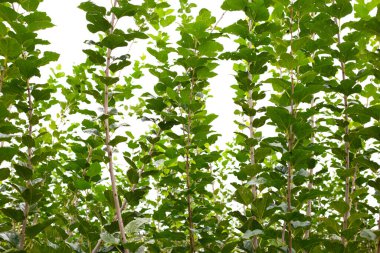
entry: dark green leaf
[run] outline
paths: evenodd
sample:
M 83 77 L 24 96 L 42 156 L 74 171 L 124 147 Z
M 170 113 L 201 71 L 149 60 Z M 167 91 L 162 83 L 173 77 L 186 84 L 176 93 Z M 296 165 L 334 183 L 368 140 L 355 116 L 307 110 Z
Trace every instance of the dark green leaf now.
M 21 45 L 15 39 L 7 37 L 8 38 L 4 38 L 0 39 L 0 54 L 5 57 L 10 58 L 14 58 L 20 55 L 22 50 Z
M 234 11 L 244 10 L 244 9 L 247 5 L 248 4 L 247 0 L 225 0 L 222 5 L 221 7 L 223 10 Z
M 33 175 L 33 171 L 29 168 L 28 167 L 16 164 L 13 165 L 16 171 L 16 174 L 26 180 L 27 180 L 31 179 Z
M 7 147 L 0 147 L 0 163 L 4 161 L 11 161 L 14 155 L 16 155 L 18 153 L 18 149 L 17 148 Z
M 10 176 L 10 170 L 7 168 L 0 168 L 0 181 L 2 181 L 6 179 Z
M 35 224 L 37 225 L 28 226 L 26 229 L 26 234 L 29 238 L 33 238 L 37 235 L 43 231 L 53 223 L 54 223 L 56 219 L 49 219 L 41 223 Z
M 127 176 L 129 180 L 132 184 L 137 184 L 139 180 L 139 174 L 137 170 L 132 168 L 130 168 L 127 172 Z
M 128 139 L 127 137 L 121 136 L 117 136 L 109 142 L 109 145 L 114 146 L 115 146 L 120 143 L 126 142 Z
M 32 91 L 32 95 L 36 101 L 47 100 L 49 100 L 51 98 L 51 94 L 52 90 L 50 89 L 45 89 L 41 90 L 33 89 Z
M 33 138 L 29 135 L 24 135 L 22 138 L 22 143 L 26 146 L 30 148 L 35 146 L 35 142 Z
M 16 221 L 16 222 L 20 222 L 23 221 L 24 217 L 24 215 L 22 211 L 17 209 L 7 208 L 3 208 L 1 209 L 0 209 L 3 213 L 6 216 Z
M 108 48 L 113 49 L 120 47 L 124 47 L 128 45 L 127 41 L 123 38 L 123 36 L 115 34 L 111 34 L 107 36 L 100 42 L 100 45 Z
M 88 49 L 87 50 L 83 50 L 84 53 L 88 55 L 90 61 L 94 63 L 95 64 L 101 65 L 105 63 L 106 61 L 106 59 L 98 52 Z
M 99 13 L 101 15 L 105 15 L 106 13 L 106 8 L 99 6 L 90 1 L 86 1 L 88 2 L 83 2 L 77 7 L 80 9 L 81 9 L 86 12 L 92 12 Z
M 248 205 L 252 203 L 253 199 L 253 195 L 251 189 L 245 188 L 247 187 L 239 186 L 235 193 L 236 199 L 236 201 L 245 205 Z

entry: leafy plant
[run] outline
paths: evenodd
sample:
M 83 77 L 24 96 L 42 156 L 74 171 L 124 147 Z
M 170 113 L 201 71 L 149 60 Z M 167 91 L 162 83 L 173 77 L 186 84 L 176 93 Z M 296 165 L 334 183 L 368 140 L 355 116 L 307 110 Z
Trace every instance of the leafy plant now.
M 103 6 L 93 1 L 78 3 L 86 18 L 87 29 L 95 39 L 84 41 L 85 61 L 73 67 L 72 73 L 63 73 L 59 64 L 54 67 L 60 55 L 43 49 L 49 42 L 40 37 L 40 31 L 54 26 L 49 14 L 39 10 L 42 0 L 14 0 L 0 2 L 0 252 L 270 252 L 380 252 L 380 160 L 379 50 L 380 1 L 316 0 L 218 0 L 214 9 L 207 9 L 202 1 L 139 1 L 115 0 Z M 224 75 L 219 69 L 232 61 L 235 81 L 231 86 L 233 92 L 235 136 L 228 144 L 223 134 L 215 131 L 216 114 L 210 112 L 208 105 L 214 91 L 215 77 Z M 226 85 L 223 80 L 216 85 Z

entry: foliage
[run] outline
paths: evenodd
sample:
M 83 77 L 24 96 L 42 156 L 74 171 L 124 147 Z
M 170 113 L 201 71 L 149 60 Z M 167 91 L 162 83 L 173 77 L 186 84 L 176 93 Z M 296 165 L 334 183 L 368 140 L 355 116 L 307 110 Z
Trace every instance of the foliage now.
M 40 9 L 41 0 L 0 1 L 0 248 L 4 252 L 308 252 L 380 252 L 380 181 L 379 177 L 380 107 L 379 103 L 380 57 L 380 1 L 316 0 L 226 0 L 217 2 L 224 12 L 219 19 L 212 12 L 189 1 L 115 0 L 104 6 L 85 0 L 77 6 L 85 14 L 87 29 L 98 39 L 85 41 L 85 61 L 73 67 L 72 73 L 63 73 L 59 65 L 46 76 L 46 67 L 59 60 L 59 54 L 43 49 L 49 42 L 39 37 L 39 31 L 53 27 L 52 19 Z M 233 141 L 220 145 L 223 134 L 214 130 L 216 115 L 209 112 L 207 102 L 211 99 L 213 78 L 221 74 L 218 67 L 228 61 L 234 63 L 235 82 L 231 87 L 234 93 L 236 131 Z M 240 18 L 231 24 L 221 25 L 223 17 L 234 14 Z M 135 46 L 144 47 L 144 55 L 136 55 Z M 225 41 L 236 46 L 234 50 L 226 50 Z

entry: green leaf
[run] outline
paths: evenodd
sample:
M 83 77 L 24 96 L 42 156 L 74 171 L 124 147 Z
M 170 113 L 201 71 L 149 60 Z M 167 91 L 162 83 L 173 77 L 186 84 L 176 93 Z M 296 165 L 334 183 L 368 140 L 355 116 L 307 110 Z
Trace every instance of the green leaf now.
M 111 8 L 111 12 L 115 14 L 115 16 L 119 19 L 123 17 L 130 17 L 134 16 L 137 12 L 139 10 L 140 6 L 135 5 L 127 3 L 123 3 L 122 6 L 116 7 Z
M 247 0 L 225 0 L 222 5 L 221 8 L 224 10 L 231 11 L 235 11 L 244 10 L 244 9 L 247 5 L 248 4 Z
M 264 21 L 268 19 L 269 17 L 269 12 L 265 4 L 264 0 L 255 0 L 248 4 L 248 8 L 245 13 L 255 21 Z
M 246 187 L 241 186 L 239 187 L 238 187 L 235 193 L 236 199 L 236 201 L 245 205 L 248 205 L 252 203 L 253 201 L 253 195 L 251 189 L 246 188 Z
M 18 209 L 7 208 L 4 208 L 0 209 L 4 215 L 16 221 L 16 222 L 20 222 L 23 221 L 24 217 L 24 215 L 22 211 Z
M 134 235 L 139 233 L 142 228 L 142 226 L 150 222 L 150 219 L 148 218 L 135 218 L 137 219 L 133 220 L 127 224 L 125 228 L 125 232 L 129 235 Z
M 27 11 L 33 11 L 37 10 L 37 9 L 39 5 L 42 1 L 43 0 L 23 0 L 21 1 L 20 2 L 20 3 L 23 9 Z
M 149 99 L 146 100 L 147 104 L 146 106 L 147 108 L 148 109 L 161 112 L 162 111 L 167 107 L 166 103 L 164 101 L 161 97 L 157 98 Z
M 135 163 L 135 162 L 130 159 L 130 158 L 125 155 L 124 154 L 124 158 L 131 167 L 137 171 L 138 169 L 138 168 Z
M 168 16 L 165 18 L 161 20 L 160 21 L 162 27 L 166 27 L 170 25 L 176 20 L 176 16 L 171 15 L 169 16 Z
M 0 168 L 0 181 L 2 181 L 6 179 L 10 176 L 10 170 L 7 168 Z
M 97 5 L 90 1 L 86 1 L 88 2 L 83 2 L 77 7 L 80 9 L 81 9 L 86 12 L 90 12 L 99 13 L 101 15 L 105 15 L 107 10 L 105 9 L 107 8 L 103 7 Z
M 28 167 L 17 164 L 15 164 L 13 165 L 16 171 L 16 174 L 22 178 L 26 180 L 27 180 L 31 179 L 33 175 L 33 171 L 29 168 Z
M 139 174 L 137 170 L 132 168 L 130 168 L 127 172 L 127 176 L 129 180 L 132 184 L 137 184 L 139 181 Z
M 149 38 L 145 33 L 136 31 L 135 32 L 131 32 L 123 35 L 124 39 L 128 41 L 131 41 L 137 39 L 147 39 Z
M 31 95 L 32 93 L 33 98 L 37 101 L 48 100 L 50 100 L 51 96 L 51 94 L 53 90 L 49 89 L 37 90 L 39 89 L 33 89 Z
M 88 50 L 83 50 L 84 53 L 88 55 L 90 61 L 94 63 L 94 64 L 101 65 L 105 63 L 106 61 L 106 60 L 100 53 L 93 50 L 87 49 Z
M 279 62 L 280 66 L 281 66 L 290 70 L 295 68 L 297 65 L 297 61 L 293 56 L 288 53 L 284 53 L 282 54 L 281 54 Z
M 118 71 L 123 69 L 131 64 L 131 62 L 127 60 L 125 60 L 115 63 L 111 64 L 109 67 L 110 70 L 114 73 Z
M 367 138 L 373 138 L 379 141 L 380 141 L 380 127 L 376 126 L 369 126 L 371 127 L 364 128 L 359 131 L 359 134 Z
M 119 77 L 113 77 L 107 76 L 109 77 L 105 76 L 99 76 L 100 81 L 107 86 L 110 86 L 118 82 L 119 81 Z
M 26 229 L 26 234 L 29 238 L 33 238 L 43 231 L 53 223 L 54 223 L 56 219 L 49 219 L 41 223 L 35 224 L 37 225 L 28 226 Z
M 5 57 L 9 58 L 13 58 L 17 57 L 21 54 L 22 50 L 21 46 L 17 41 L 16 39 L 7 37 L 8 38 L 1 38 L 0 41 L 0 54 Z
M 31 31 L 36 31 L 45 29 L 50 28 L 54 26 L 51 22 L 51 18 L 44 12 L 34 12 L 24 17 L 25 22 L 28 24 L 28 29 Z
M 17 148 L 7 147 L 0 147 L 0 163 L 4 161 L 11 161 L 14 155 L 16 155 L 18 153 L 18 149 Z
M 100 174 L 102 169 L 101 170 L 101 165 L 98 163 L 92 163 L 87 171 L 86 175 L 90 177 L 92 177 L 96 176 Z
M 128 44 L 125 40 L 123 36 L 115 34 L 111 34 L 107 36 L 100 42 L 100 45 L 108 48 L 112 49 L 112 50 L 119 47 L 124 47 L 128 45 Z
M 157 239 L 166 239 L 174 241 L 181 241 L 186 240 L 186 235 L 183 233 L 179 232 L 175 232 L 168 230 L 163 230 L 165 231 L 161 231 L 155 234 L 154 237 Z
M 79 180 L 75 180 L 74 183 L 75 187 L 80 190 L 86 190 L 91 188 L 91 183 L 83 179 L 77 179 Z
M 129 205 L 133 206 L 137 206 L 139 204 L 140 200 L 144 198 L 144 196 L 148 193 L 149 189 L 150 188 L 143 188 L 139 189 L 135 189 L 134 191 L 128 191 L 123 194 L 127 200 Z
M 26 146 L 30 148 L 33 147 L 35 147 L 35 142 L 33 138 L 29 135 L 24 135 L 22 138 L 22 143 Z
M 87 25 L 88 30 L 92 33 L 103 32 L 108 32 L 112 27 L 108 20 L 98 13 L 88 12 L 86 15 L 86 19 L 92 23 Z
M 218 52 L 223 50 L 223 45 L 215 41 L 209 40 L 205 42 L 200 44 L 198 48 L 199 52 L 200 55 L 204 55 L 210 57 L 216 57 Z
M 184 27 L 184 31 L 187 35 L 190 34 L 194 35 L 197 38 L 204 38 L 208 36 L 207 29 L 211 27 L 215 22 L 216 21 L 215 17 L 212 17 L 210 11 L 206 9 L 201 9 L 194 23 L 190 23 L 185 26 Z
M 224 33 L 228 33 L 236 35 L 242 38 L 247 38 L 249 35 L 249 29 L 247 21 L 243 20 L 240 20 L 235 23 L 229 26 L 224 28 L 223 31 Z
M 336 0 L 334 4 L 330 7 L 330 12 L 333 17 L 342 18 L 346 16 L 352 12 L 352 6 L 350 2 L 350 0 Z
M 266 114 L 271 120 L 274 124 L 282 130 L 288 130 L 293 121 L 292 118 L 292 117 L 286 109 L 281 107 L 268 107 L 267 110 L 267 114 Z
M 14 22 L 17 18 L 19 15 L 18 13 L 11 8 L 8 7 L 2 4 L 0 6 L 0 17 L 4 20 L 10 22 Z
M 120 243 L 120 239 L 115 237 L 110 234 L 106 232 L 104 232 L 100 234 L 100 238 L 103 239 L 101 240 L 108 244 L 114 245 L 118 245 Z
M 341 214 L 342 214 L 346 213 L 349 209 L 349 208 L 348 204 L 343 201 L 334 201 L 330 203 L 331 207 L 337 211 Z
M 19 68 L 20 72 L 25 79 L 29 79 L 34 76 L 40 77 L 41 76 L 37 63 L 37 59 L 33 58 L 30 58 L 26 59 L 17 59 L 16 62 L 16 66 Z
M 227 253 L 234 252 L 234 250 L 239 243 L 239 241 L 232 241 L 234 242 L 229 242 L 224 245 L 222 249 L 221 253 Z
M 126 142 L 128 139 L 127 137 L 121 136 L 117 136 L 109 142 L 109 145 L 114 146 L 115 146 L 120 143 Z
M 44 66 L 50 63 L 50 62 L 57 61 L 59 59 L 60 55 L 58 53 L 47 51 L 45 51 L 43 57 L 38 60 L 38 65 L 40 66 Z

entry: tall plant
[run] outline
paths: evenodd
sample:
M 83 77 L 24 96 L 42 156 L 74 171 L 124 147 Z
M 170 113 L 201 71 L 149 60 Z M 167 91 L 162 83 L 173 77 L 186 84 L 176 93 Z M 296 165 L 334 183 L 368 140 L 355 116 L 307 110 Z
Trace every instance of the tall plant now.
M 47 190 L 51 181 L 50 175 L 45 171 L 52 171 L 54 151 L 57 146 L 52 144 L 51 126 L 47 126 L 53 118 L 49 114 L 49 109 L 59 102 L 51 96 L 57 90 L 53 83 L 45 83 L 37 77 L 41 77 L 41 67 L 59 58 L 58 54 L 49 51 L 41 52 L 39 47 L 49 42 L 38 38 L 38 31 L 52 27 L 51 19 L 45 13 L 38 10 L 40 1 L 28 2 L 13 1 L 13 3 L 0 3 L 1 28 L 0 51 L 2 68 L 0 81 L 1 139 L 0 153 L 2 189 L 1 200 L 2 221 L 6 224 L 2 231 L 2 239 L 8 243 L 2 246 L 2 250 L 18 249 L 23 251 L 39 248 L 36 238 L 43 230 L 54 222 L 55 218 L 47 206 L 51 195 Z

